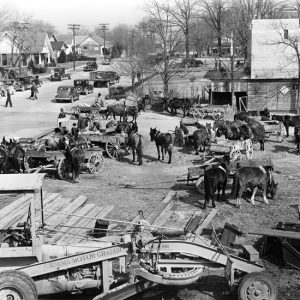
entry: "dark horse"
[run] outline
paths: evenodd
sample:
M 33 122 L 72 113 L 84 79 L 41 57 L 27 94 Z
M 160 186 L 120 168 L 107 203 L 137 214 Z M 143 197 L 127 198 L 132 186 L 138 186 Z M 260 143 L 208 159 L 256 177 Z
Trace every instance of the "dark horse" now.
M 264 167 L 260 166 L 258 167 L 242 167 L 237 170 L 234 175 L 234 179 L 232 189 L 232 196 L 236 197 L 236 203 L 239 208 L 241 204 L 241 197 L 243 193 L 248 187 L 253 190 L 252 195 L 250 201 L 254 206 L 254 198 L 258 188 L 261 188 L 263 192 L 263 201 L 267 204 L 269 204 L 267 197 L 267 193 L 270 193 L 272 200 L 276 195 L 278 183 L 275 184 L 274 178 L 272 174 L 273 168 L 271 167 Z
M 204 176 L 204 182 L 205 196 L 204 209 L 206 209 L 206 205 L 210 202 L 211 199 L 212 203 L 212 207 L 216 207 L 214 199 L 214 196 L 217 190 L 218 190 L 217 200 L 219 201 L 220 195 L 220 191 L 222 188 L 222 200 L 225 201 L 225 191 L 229 174 L 229 170 L 228 168 L 230 160 L 229 156 L 227 155 L 223 157 L 223 162 L 205 171 Z
M 172 155 L 173 139 L 172 135 L 169 133 L 162 133 L 158 130 L 155 128 L 150 128 L 150 134 L 151 142 L 154 141 L 155 141 L 157 149 L 158 156 L 158 160 L 160 160 L 160 147 L 161 149 L 162 160 L 164 160 L 164 152 L 167 153 L 168 151 L 169 159 L 168 163 L 170 164 L 172 159 Z
M 0 148 L 0 174 L 3 173 L 5 174 L 7 170 L 8 153 L 8 150 L 7 152 L 6 147 L 1 145 Z
M 177 109 L 182 109 L 183 115 L 183 117 L 185 117 L 187 110 L 190 109 L 191 105 L 189 99 L 187 98 L 174 98 L 170 100 L 165 104 L 165 108 L 168 112 L 168 108 L 170 108 L 170 111 L 172 115 L 177 115 Z
M 72 174 L 72 178 L 73 182 L 78 183 L 79 181 L 79 176 L 81 169 L 81 167 L 85 160 L 85 153 L 83 149 L 82 149 L 74 143 L 74 144 L 66 146 L 65 155 L 67 161 L 68 169 L 67 171 L 69 175 L 70 171 Z
M 144 137 L 140 134 L 138 132 L 138 128 L 136 123 L 129 124 L 131 125 L 127 127 L 127 134 L 128 136 L 126 145 L 127 147 L 132 149 L 132 153 L 133 157 L 132 162 L 135 162 L 136 154 L 137 154 L 139 165 L 142 165 L 143 163 L 142 157 L 143 155 L 144 141 Z
M 196 152 L 195 155 L 199 155 L 199 151 L 201 151 L 205 152 L 205 146 L 209 145 L 210 143 L 210 136 L 208 131 L 206 127 L 200 124 L 197 125 L 198 129 L 193 132 L 193 138 L 194 148 Z
M 251 130 L 253 134 L 253 139 L 254 141 L 258 141 L 260 144 L 260 151 L 264 151 L 265 135 L 265 129 L 263 125 L 257 121 L 247 116 L 246 117 L 244 116 L 240 119 L 241 115 L 237 114 L 234 116 L 235 120 L 240 120 L 245 121 L 251 129 Z
M 126 106 L 125 104 L 121 103 L 117 103 L 113 105 L 107 107 L 107 109 L 106 120 L 111 114 L 115 120 L 116 116 L 120 116 L 120 121 L 124 120 L 128 118 L 128 116 L 131 116 L 134 122 L 135 121 L 136 122 L 139 110 L 138 112 L 138 106 Z
M 297 148 L 297 153 L 300 154 L 300 121 L 298 125 L 297 123 L 294 128 L 294 133 L 295 141 Z
M 19 143 L 16 143 L 11 140 L 9 141 L 11 142 L 7 142 L 3 136 L 2 145 L 2 149 L 7 152 L 6 153 L 7 158 L 6 159 L 3 171 L 5 172 L 9 169 L 11 169 L 19 173 L 21 172 L 21 169 L 25 174 L 25 150 L 21 147 Z
M 236 121 L 229 121 L 222 123 L 219 124 L 216 131 L 216 136 L 219 137 L 223 135 L 224 135 L 226 139 L 231 140 L 243 140 L 248 139 L 253 137 L 253 135 L 250 126 L 249 126 L 244 122 L 238 120 Z

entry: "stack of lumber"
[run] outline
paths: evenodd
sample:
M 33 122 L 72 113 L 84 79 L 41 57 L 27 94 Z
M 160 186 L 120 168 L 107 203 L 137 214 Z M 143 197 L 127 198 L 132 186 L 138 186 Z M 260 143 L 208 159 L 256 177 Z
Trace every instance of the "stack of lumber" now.
M 94 227 L 96 219 L 105 218 L 112 210 L 114 206 L 99 207 L 94 204 L 87 203 L 87 198 L 84 196 L 80 196 L 74 199 L 62 197 L 59 193 L 49 193 L 43 192 L 43 198 L 44 220 L 46 237 L 45 242 L 49 244 L 58 244 L 62 245 L 69 244 L 77 244 L 85 241 L 89 239 L 88 234 Z M 3 216 L 0 221 L 0 228 L 3 230 L 16 227 L 19 222 L 26 221 L 30 206 L 31 198 L 31 194 L 26 194 L 7 206 L 0 210 L 0 215 Z M 38 210 L 36 210 L 36 219 L 41 225 L 40 215 Z

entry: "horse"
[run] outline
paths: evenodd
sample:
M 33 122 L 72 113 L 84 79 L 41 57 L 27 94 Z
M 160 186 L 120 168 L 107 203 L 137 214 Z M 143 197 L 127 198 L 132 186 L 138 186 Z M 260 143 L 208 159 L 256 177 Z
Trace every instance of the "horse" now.
M 71 146 L 69 144 L 66 148 L 65 155 L 68 166 L 68 173 L 72 172 L 72 179 L 74 183 L 78 183 L 79 181 L 79 175 L 81 170 L 81 166 L 85 160 L 85 153 L 83 149 L 81 149 L 75 145 Z
M 234 179 L 232 189 L 232 193 L 231 191 L 232 196 L 236 197 L 236 203 L 239 208 L 241 205 L 241 197 L 244 191 L 249 187 L 253 190 L 252 195 L 250 200 L 253 205 L 255 205 L 254 199 L 258 188 L 261 188 L 263 192 L 263 199 L 264 203 L 269 204 L 266 196 L 270 193 L 272 200 L 276 195 L 278 183 L 275 183 L 274 178 L 272 174 L 273 168 L 271 167 L 264 167 L 260 166 L 258 167 L 244 167 L 238 168 L 234 175 Z
M 58 134 L 53 134 L 53 135 L 49 137 L 40 144 L 37 148 L 38 151 L 43 151 L 47 149 L 52 150 L 65 150 L 66 146 L 66 139 L 64 135 Z
M 8 152 L 6 149 L 6 147 L 1 145 L 0 148 L 0 174 L 3 173 L 5 174 L 7 171 Z
M 216 207 L 214 199 L 214 196 L 216 192 L 217 189 L 218 191 L 217 199 L 219 202 L 221 187 L 222 189 L 222 200 L 225 201 L 225 191 L 229 174 L 229 165 L 230 159 L 228 155 L 223 156 L 223 162 L 205 171 L 204 176 L 204 184 L 205 196 L 204 209 L 206 209 L 206 205 L 210 202 L 211 199 L 212 203 L 212 207 L 214 208 Z
M 295 143 L 297 147 L 297 153 L 300 154 L 300 123 L 298 126 L 297 124 L 294 128 L 294 131 Z
M 133 157 L 132 162 L 135 162 L 135 159 L 137 153 L 139 164 L 140 165 L 144 164 L 143 163 L 142 157 L 143 155 L 144 141 L 144 137 L 140 134 L 138 132 L 138 127 L 136 123 L 132 123 L 130 127 L 129 125 L 127 128 L 127 136 L 128 134 L 126 145 L 127 147 L 132 149 L 132 153 Z
M 197 127 L 199 128 L 193 132 L 193 138 L 194 148 L 196 152 L 195 155 L 199 155 L 199 151 L 201 151 L 205 152 L 205 146 L 210 144 L 210 137 L 208 131 L 206 127 L 200 124 Z
M 191 106 L 191 105 L 188 98 L 173 98 L 166 103 L 165 108 L 168 112 L 168 108 L 170 108 L 170 111 L 172 115 L 177 115 L 177 109 L 182 109 L 183 113 L 183 117 L 185 117 L 187 111 Z
M 227 123 L 219 123 L 219 124 L 216 131 L 216 136 L 219 137 L 223 135 L 224 135 L 226 139 L 231 140 L 243 140 L 251 138 L 253 135 L 249 126 L 244 122 L 238 120 L 236 121 L 227 121 Z
M 164 152 L 166 153 L 168 152 L 169 157 L 168 164 L 170 164 L 172 159 L 172 155 L 173 139 L 172 135 L 169 133 L 161 133 L 158 129 L 154 128 L 150 128 L 150 138 L 152 143 L 154 140 L 157 148 L 158 158 L 159 161 L 160 159 L 160 151 L 161 149 L 162 160 L 164 160 Z
M 125 114 L 125 104 L 121 103 L 117 103 L 113 105 L 107 107 L 106 120 L 111 115 L 113 115 L 114 121 L 116 118 L 116 116 L 120 116 L 120 123 L 123 117 L 124 120 Z
M 130 116 L 132 117 L 132 121 L 136 123 L 138 114 L 139 114 L 139 110 L 138 106 L 125 106 L 125 116 L 124 121 L 126 118 L 126 122 L 129 115 Z

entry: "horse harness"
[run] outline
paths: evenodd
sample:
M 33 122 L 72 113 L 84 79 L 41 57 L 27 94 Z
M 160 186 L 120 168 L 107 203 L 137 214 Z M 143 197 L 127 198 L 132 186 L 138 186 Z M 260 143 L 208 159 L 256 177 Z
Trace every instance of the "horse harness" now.
M 217 167 L 227 174 L 227 171 L 220 165 Z

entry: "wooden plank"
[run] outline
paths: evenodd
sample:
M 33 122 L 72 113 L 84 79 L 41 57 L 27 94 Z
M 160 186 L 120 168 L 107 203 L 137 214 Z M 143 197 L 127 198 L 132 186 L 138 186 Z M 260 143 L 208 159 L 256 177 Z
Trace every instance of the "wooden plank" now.
M 185 231 L 188 232 L 194 232 L 196 230 L 199 225 L 199 224 L 202 219 L 202 211 L 198 210 L 196 210 L 190 219 L 185 227 Z
M 195 234 L 200 235 L 202 234 L 203 229 L 205 229 L 211 222 L 214 217 L 218 211 L 218 209 L 217 208 L 213 208 L 209 214 L 208 214 L 204 220 L 198 227 L 195 231 Z
M 130 231 L 133 230 L 134 226 L 135 226 L 134 224 L 138 223 L 142 217 L 142 216 L 139 215 L 135 217 L 130 224 L 127 225 L 124 230 L 126 233 L 126 231 Z
M 157 207 L 150 213 L 146 219 L 149 224 L 151 224 L 158 218 L 161 213 L 167 206 L 170 201 L 175 197 L 177 193 L 174 191 L 169 191 L 168 193 Z
M 251 245 L 242 245 L 244 256 L 245 254 L 246 259 L 247 259 L 252 262 L 255 262 L 259 260 L 259 252 Z
M 58 243 L 65 243 L 65 239 L 66 241 L 69 237 L 70 236 L 69 233 L 72 229 L 73 226 L 77 226 L 78 223 L 81 219 L 83 219 L 78 216 L 71 216 L 68 221 L 64 224 L 62 224 L 68 227 L 61 227 L 60 229 L 58 225 L 57 228 L 61 231 L 63 231 L 65 235 L 60 235 L 58 239 L 53 239 Z M 94 209 L 94 204 L 86 204 L 82 207 L 81 207 L 74 212 L 74 214 L 78 215 L 83 216 L 87 215 L 90 211 Z
M 71 214 L 77 209 L 84 204 L 87 200 L 88 199 L 84 196 L 80 196 L 73 200 L 71 198 L 71 200 L 65 208 L 63 208 L 63 211 L 68 213 Z M 65 215 L 57 215 L 56 213 L 56 216 L 54 220 L 47 220 L 47 223 L 54 227 L 58 226 L 58 225 L 63 223 L 67 220 L 69 216 Z M 49 223 L 50 222 L 52 223 Z
M 45 174 L 1 174 L 0 189 L 0 191 L 5 191 L 3 192 L 12 191 L 17 191 L 15 192 L 24 191 L 28 191 L 32 192 L 41 189 L 43 181 Z
M 296 239 L 300 239 L 300 232 L 290 231 L 281 230 L 265 228 L 252 226 L 245 228 L 245 230 L 243 230 L 249 234 L 253 234 L 267 236 L 278 237 Z
M 163 226 L 170 218 L 173 213 L 174 212 L 170 210 L 166 212 L 165 213 L 163 218 L 159 218 L 158 221 L 157 219 L 153 225 L 158 226 Z M 157 230 L 157 228 L 154 229 Z
M 152 223 L 149 223 L 157 226 L 155 223 L 160 222 L 158 221 L 162 219 L 166 220 L 165 217 L 166 213 L 172 209 L 174 205 L 174 201 L 171 199 L 170 201 L 161 211 L 153 221 Z M 155 228 L 152 229 L 155 230 Z

